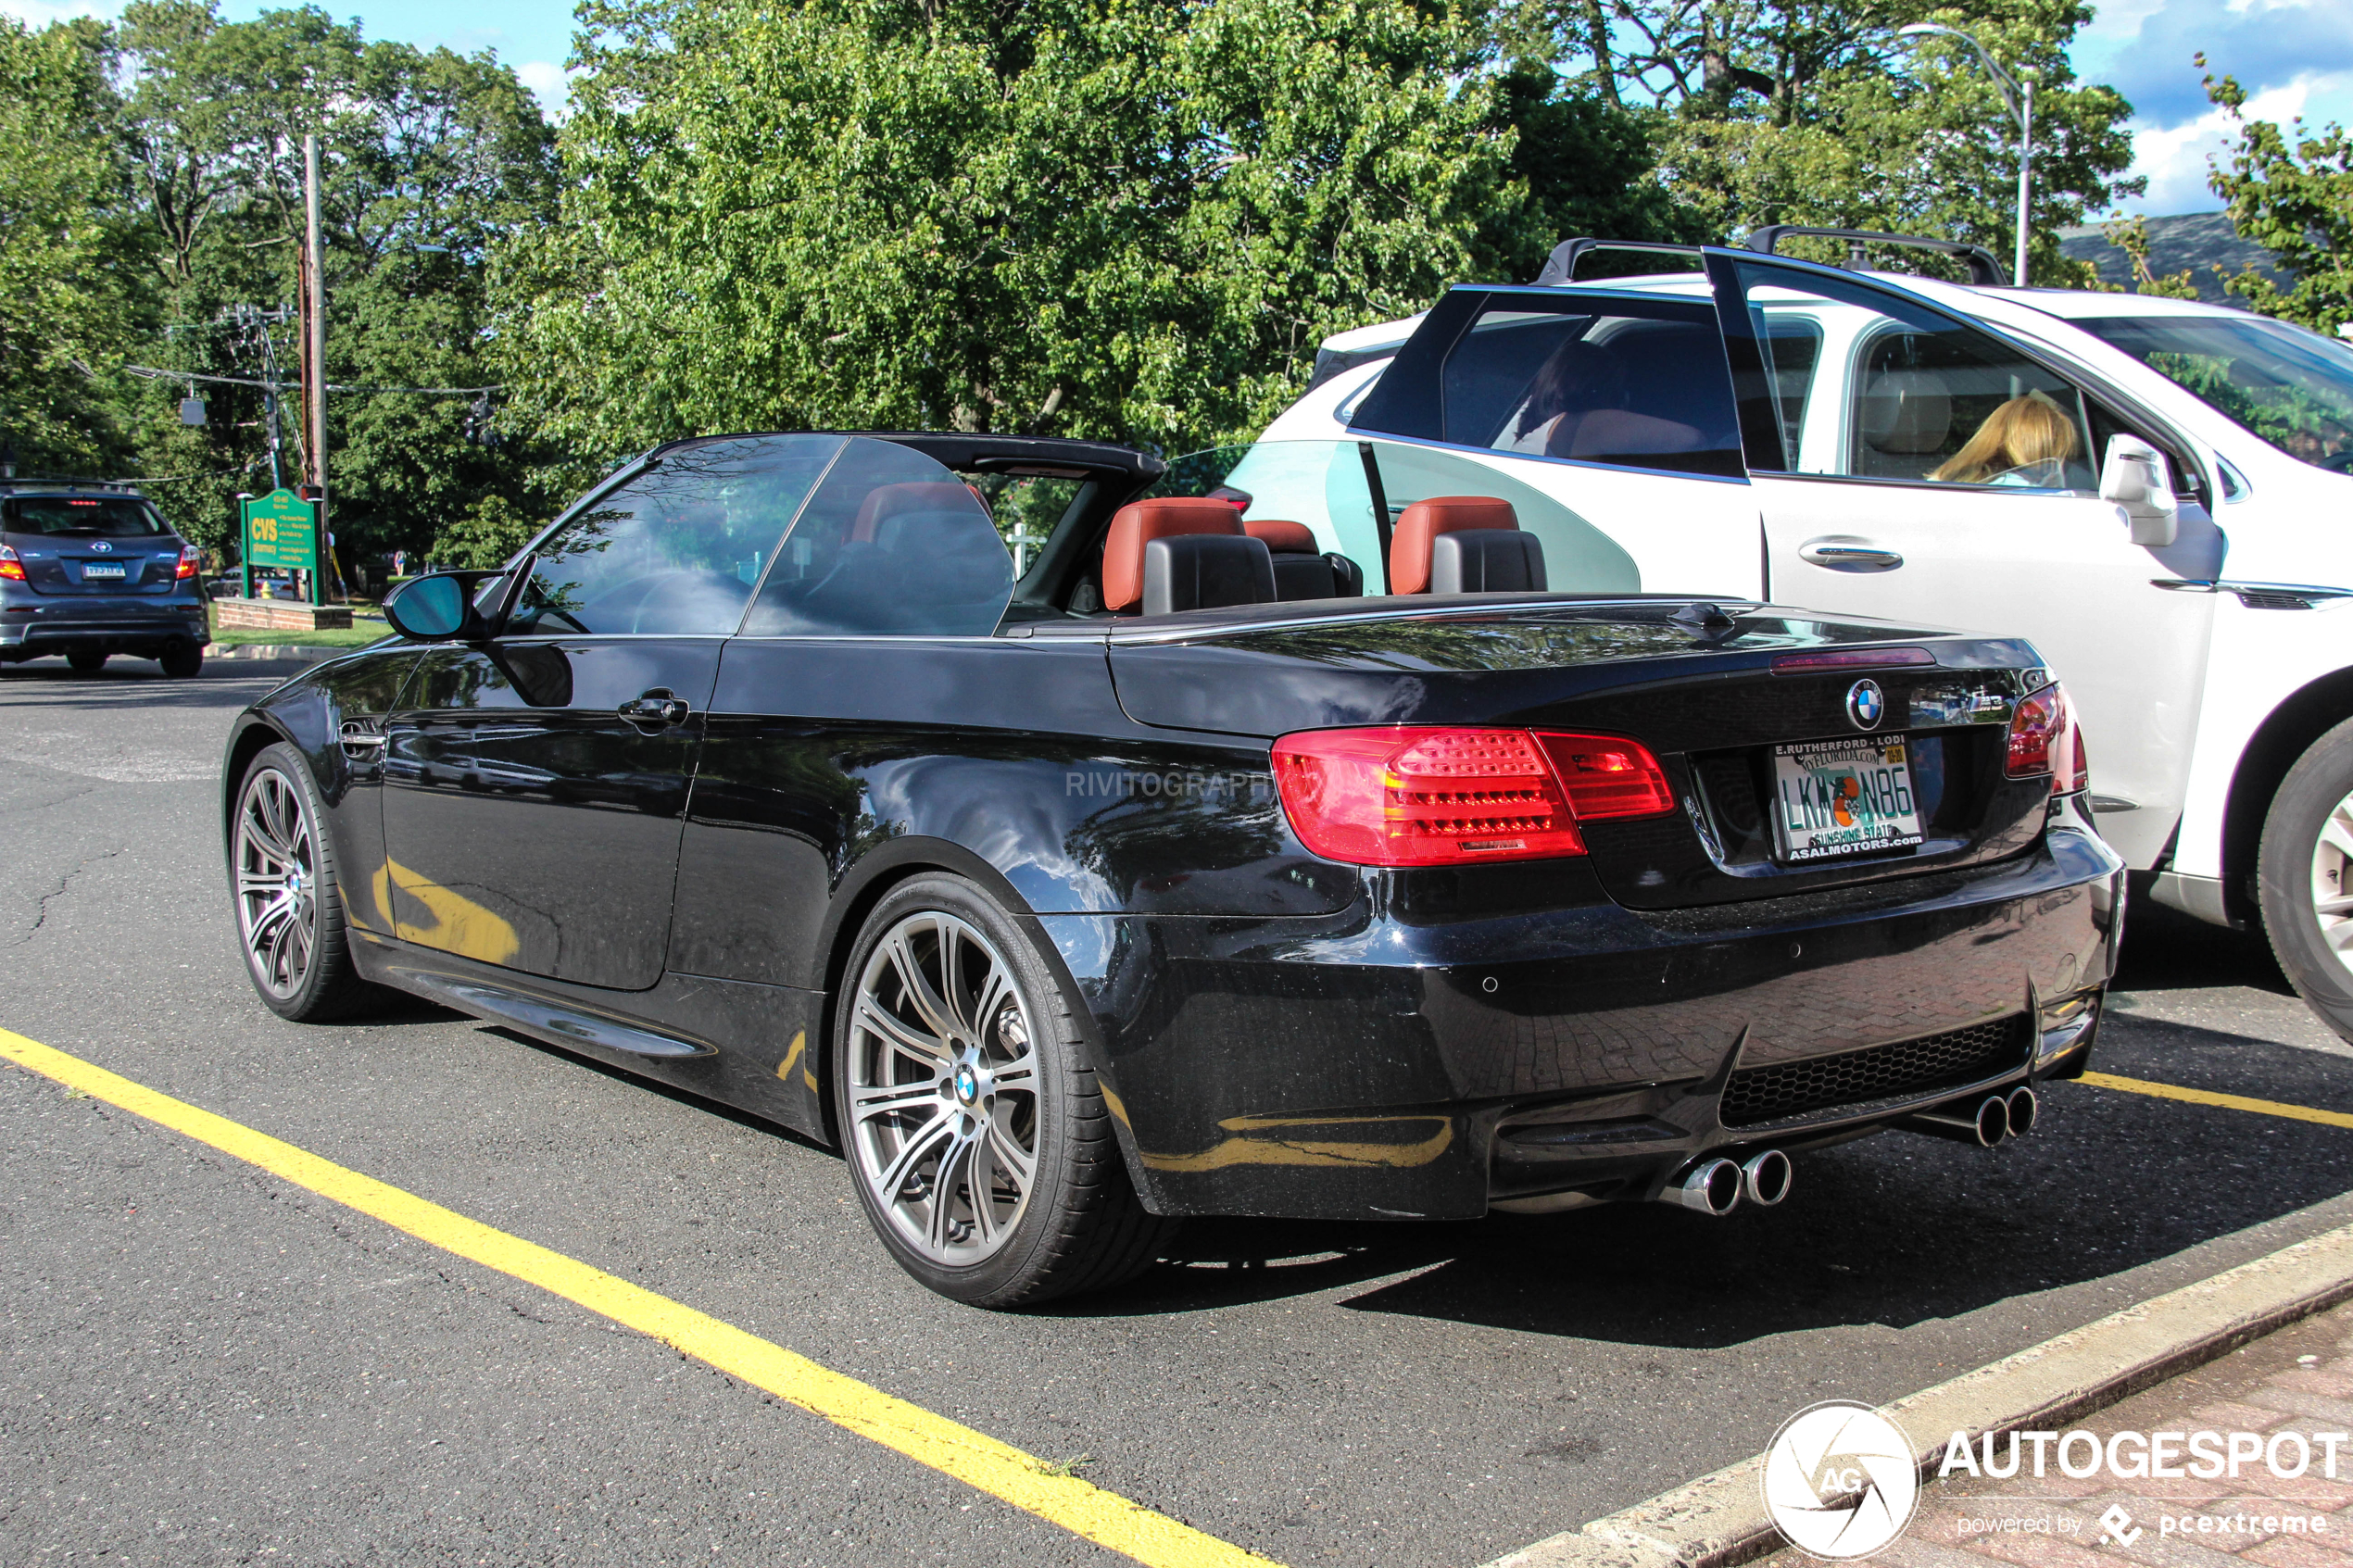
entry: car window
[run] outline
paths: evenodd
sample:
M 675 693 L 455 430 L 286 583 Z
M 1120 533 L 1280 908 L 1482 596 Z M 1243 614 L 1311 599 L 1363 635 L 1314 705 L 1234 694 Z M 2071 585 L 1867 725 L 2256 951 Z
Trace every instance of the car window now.
M 1774 388 L 1772 402 L 1789 471 L 1864 478 L 1969 484 L 2077 494 L 2096 492 L 2096 474 L 2088 407 L 2079 390 L 1988 333 L 1879 290 L 1744 265 L 1740 267 L 1746 307 Z
M 2141 360 L 2277 448 L 2304 461 L 2335 472 L 2353 472 L 2353 348 L 2298 327 L 2260 319 L 2079 317 L 2072 323 Z
M 1375 508 L 1376 491 L 1391 524 L 1412 503 L 1441 496 L 1487 496 L 1508 501 L 1519 528 L 1536 535 L 1543 548 L 1549 589 L 1559 593 L 1639 592 L 1640 571 L 1627 552 L 1571 508 L 1504 470 L 1491 458 L 1390 440 L 1274 441 L 1196 452 L 1173 460 L 1151 495 L 1219 496 L 1237 506 L 1246 522 L 1279 520 L 1306 524 L 1320 549 L 1346 555 L 1361 568 L 1367 595 L 1384 592 L 1384 570 Z
M 1651 470 L 1741 477 L 1743 469 L 1730 375 L 1712 309 L 1697 299 L 1547 290 L 1474 293 L 1475 307 L 1435 311 L 1355 413 L 1351 428 L 1536 457 Z M 1409 383 L 1434 373 L 1438 396 L 1416 395 Z
M 1013 559 L 1016 576 L 1025 572 L 1088 482 L 1083 475 L 1000 472 L 958 474 L 977 492 Z
M 506 627 L 507 634 L 618 634 L 724 635 L 734 633 L 797 508 L 843 443 L 839 436 L 786 435 L 708 441 L 661 455 L 651 469 L 597 499 L 538 544 L 534 568 Z
M 1015 582 L 1007 544 L 975 489 L 937 462 L 911 449 L 867 437 L 850 437 L 794 522 L 743 626 L 744 635 L 987 635 L 996 631 Z
M 150 537 L 169 531 L 148 502 L 134 498 L 99 498 L 37 495 L 8 497 L 0 507 L 0 518 L 8 533 L 98 537 Z

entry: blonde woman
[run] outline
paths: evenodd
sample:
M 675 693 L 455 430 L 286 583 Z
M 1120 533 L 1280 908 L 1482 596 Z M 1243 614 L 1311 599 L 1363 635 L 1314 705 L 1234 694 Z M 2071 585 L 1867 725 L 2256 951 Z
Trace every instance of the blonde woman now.
M 2004 402 L 1986 420 L 1957 454 L 1927 476 L 1931 480 L 1954 483 L 2049 488 L 2069 488 L 2065 467 L 2081 450 L 2075 422 L 2048 396 L 2038 391 Z

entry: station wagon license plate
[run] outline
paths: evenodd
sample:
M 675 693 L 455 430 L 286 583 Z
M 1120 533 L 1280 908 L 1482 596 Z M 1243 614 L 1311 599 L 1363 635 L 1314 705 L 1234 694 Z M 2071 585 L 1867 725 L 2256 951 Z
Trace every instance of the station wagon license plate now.
M 82 565 L 81 573 L 83 580 L 123 580 L 126 576 L 126 569 L 122 563 L 88 562 Z
M 1910 771 L 1907 736 L 1894 735 L 1778 745 L 1774 749 L 1775 795 L 1773 814 L 1780 860 L 1800 864 L 1920 845 L 1924 840 Z

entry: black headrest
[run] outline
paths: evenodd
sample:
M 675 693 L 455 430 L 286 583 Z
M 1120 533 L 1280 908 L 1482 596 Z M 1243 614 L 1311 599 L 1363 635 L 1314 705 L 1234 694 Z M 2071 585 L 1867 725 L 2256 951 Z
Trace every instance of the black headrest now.
M 1534 534 L 1520 530 L 1479 530 L 1438 534 L 1430 542 L 1429 593 L 1443 594 L 1541 591 L 1548 586 L 1541 543 Z
M 1277 596 L 1272 558 L 1265 542 L 1244 534 L 1197 533 L 1151 538 L 1143 547 L 1142 614 L 1169 614 L 1191 609 L 1275 602 Z

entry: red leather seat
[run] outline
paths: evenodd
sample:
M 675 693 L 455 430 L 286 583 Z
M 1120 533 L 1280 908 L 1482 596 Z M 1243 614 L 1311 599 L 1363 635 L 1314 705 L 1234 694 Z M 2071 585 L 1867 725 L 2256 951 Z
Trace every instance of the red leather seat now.
M 1151 540 L 1192 534 L 1247 535 L 1237 509 L 1223 499 L 1168 497 L 1129 503 L 1115 514 L 1106 537 L 1101 573 L 1104 608 L 1118 613 L 1133 612 L 1143 599 L 1145 547 Z
M 1243 529 L 1248 534 L 1264 542 L 1274 555 L 1297 554 L 1320 554 L 1314 533 L 1304 524 L 1291 521 L 1266 519 L 1243 521 Z
M 1432 545 L 1439 534 L 1478 530 L 1518 530 L 1516 513 L 1508 502 L 1493 497 L 1443 495 L 1415 503 L 1404 508 L 1392 533 L 1390 564 L 1390 591 L 1399 596 L 1429 592 Z

